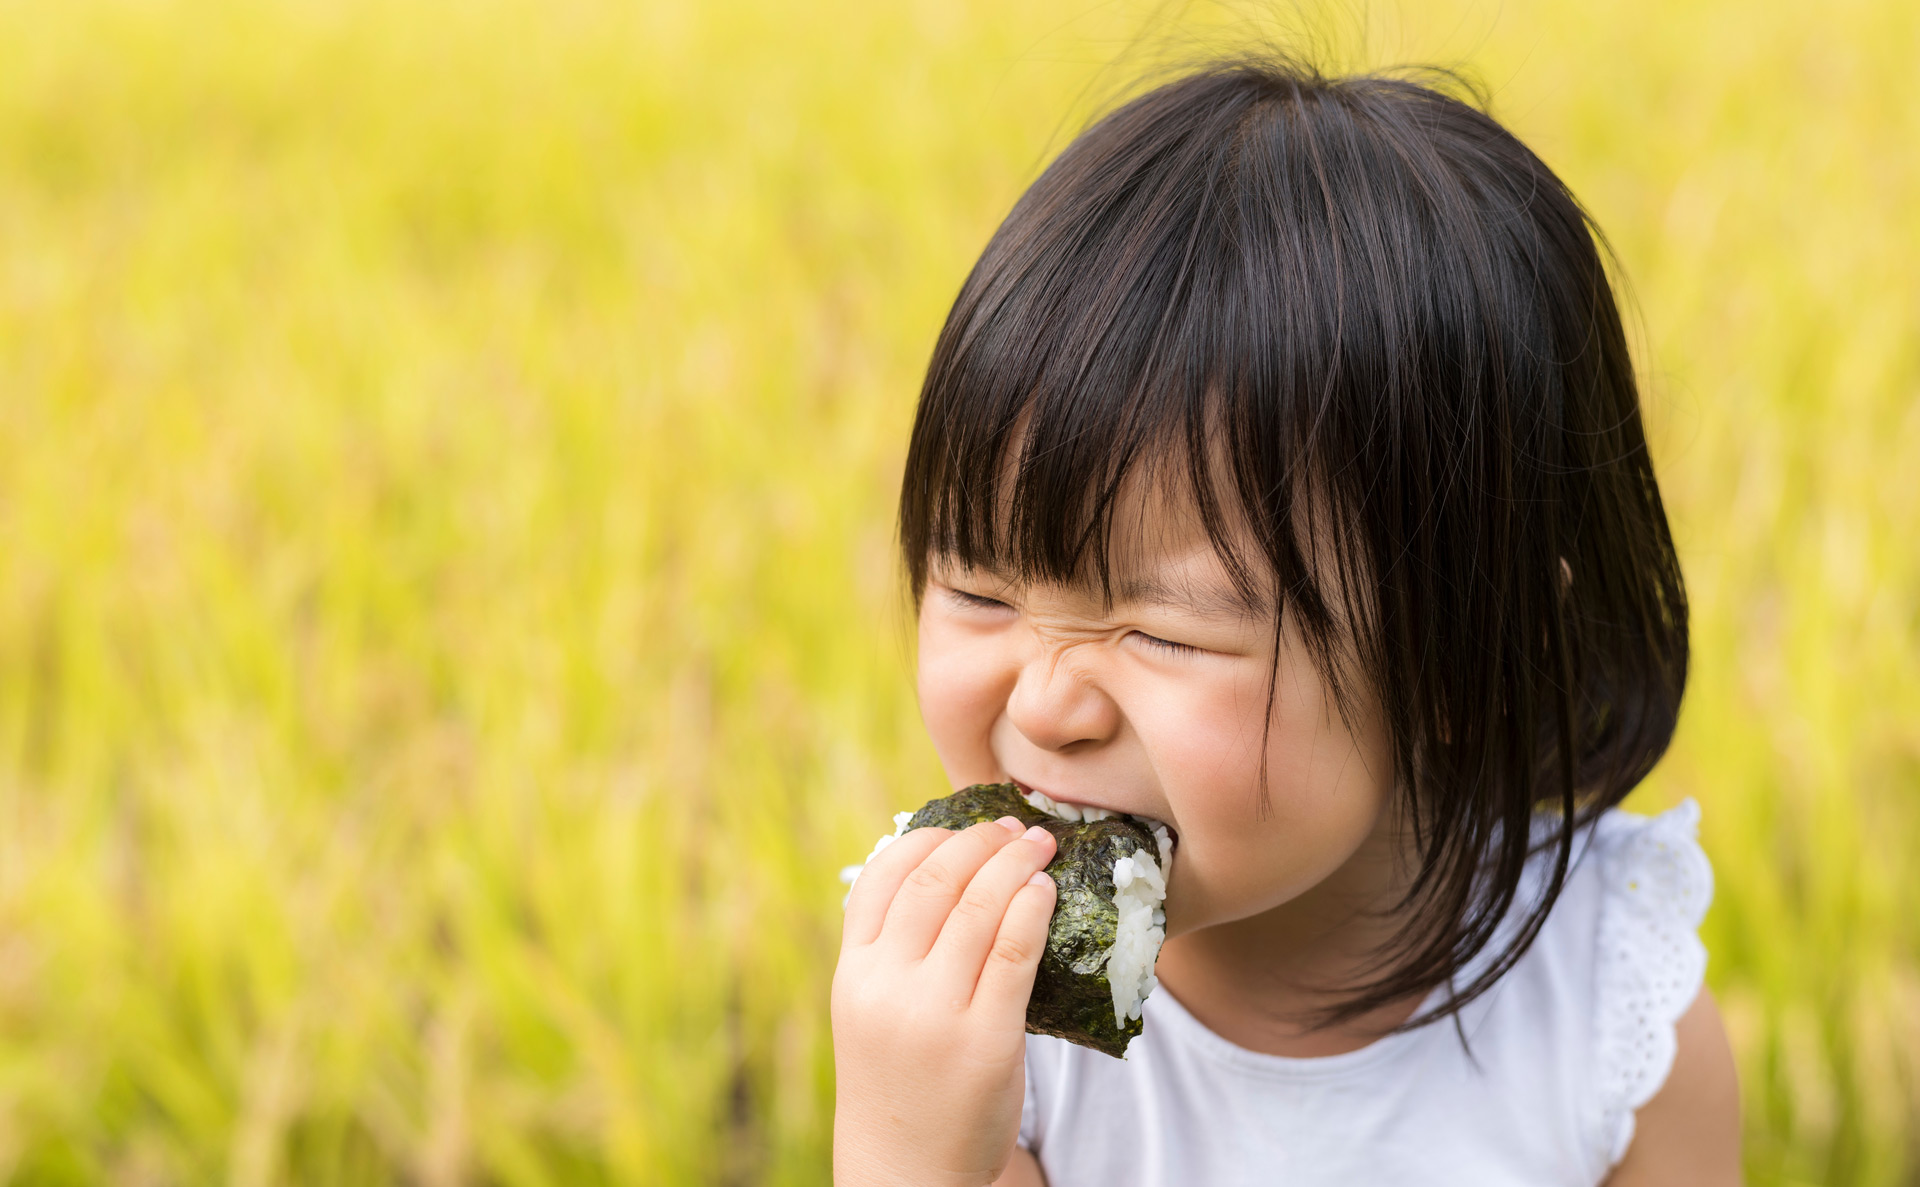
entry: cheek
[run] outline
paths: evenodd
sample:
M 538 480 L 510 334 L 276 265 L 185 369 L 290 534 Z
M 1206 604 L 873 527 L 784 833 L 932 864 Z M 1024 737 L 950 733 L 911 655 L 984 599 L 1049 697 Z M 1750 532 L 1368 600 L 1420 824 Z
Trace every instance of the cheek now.
M 1153 763 L 1183 828 L 1216 825 L 1232 828 L 1252 819 L 1257 809 L 1257 784 L 1266 709 L 1266 681 L 1250 664 L 1249 671 L 1215 681 L 1194 684 L 1188 694 L 1150 714 L 1133 714 L 1133 719 L 1154 757 Z
M 1318 679 L 1283 673 L 1268 729 L 1265 679 L 1252 680 L 1195 707 L 1182 730 L 1167 733 L 1166 766 L 1180 773 L 1168 786 L 1188 863 L 1176 862 L 1175 883 L 1181 901 L 1174 922 L 1180 931 L 1248 917 L 1284 904 L 1325 880 L 1359 851 L 1379 826 L 1392 789 L 1383 734 L 1371 719 L 1348 728 L 1326 698 Z M 1265 807 L 1261 802 L 1260 764 L 1266 758 Z
M 958 786 L 999 777 L 989 744 L 993 724 L 1004 706 L 1011 681 L 996 654 L 997 648 L 923 614 L 920 625 L 916 682 L 921 714 L 930 738 L 950 779 Z

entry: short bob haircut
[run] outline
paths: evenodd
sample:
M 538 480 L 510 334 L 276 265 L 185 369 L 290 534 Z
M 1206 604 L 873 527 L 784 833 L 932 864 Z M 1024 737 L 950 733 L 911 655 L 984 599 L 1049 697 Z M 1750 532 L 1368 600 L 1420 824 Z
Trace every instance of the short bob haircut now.
M 1688 665 L 1688 602 L 1642 426 L 1633 368 L 1597 230 L 1557 176 L 1486 113 L 1446 91 L 1472 91 L 1450 73 L 1327 77 L 1274 55 L 1215 59 L 1111 111 L 1078 135 L 1020 198 L 967 278 L 936 342 L 914 424 L 899 507 L 900 540 L 916 606 L 935 554 L 1037 582 L 1108 581 L 1108 537 L 1121 481 L 1142 463 L 1184 475 L 1207 533 L 1245 596 L 1273 606 L 1275 638 L 1290 614 L 1343 710 L 1354 704 L 1336 669 L 1355 672 L 1384 711 L 1399 796 L 1417 856 L 1396 937 L 1321 1016 L 1328 1025 L 1448 984 L 1442 1002 L 1404 1027 L 1451 1015 L 1491 986 L 1527 950 L 1565 882 L 1578 829 L 1623 798 L 1663 755 L 1674 728 Z M 1534 852 L 1549 857 L 1543 892 L 1521 896 L 1523 866 Z

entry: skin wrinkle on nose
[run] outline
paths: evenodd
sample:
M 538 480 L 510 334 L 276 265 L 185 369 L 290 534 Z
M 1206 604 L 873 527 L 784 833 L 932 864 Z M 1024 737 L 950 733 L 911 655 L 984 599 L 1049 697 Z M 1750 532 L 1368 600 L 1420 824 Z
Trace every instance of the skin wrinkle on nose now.
M 1117 719 L 1118 707 L 1107 693 L 1081 669 L 1069 663 L 1069 652 L 1100 641 L 1115 630 L 1055 630 L 1038 621 L 1030 623 L 1030 633 L 1040 646 L 1040 654 L 1022 664 L 1008 703 L 1008 715 L 1022 734 L 1044 749 L 1068 749 L 1087 741 L 1103 741 L 1115 731 L 1117 720 L 1098 729 L 1084 724 L 1087 719 L 1080 697 L 1105 698 L 1112 707 L 1111 712 Z M 1038 732 L 1063 734 L 1076 733 L 1100 735 L 1076 737 L 1050 744 L 1041 740 L 1018 719 L 1027 716 L 1028 698 L 1022 694 L 1030 685 L 1029 674 L 1037 662 L 1045 665 L 1037 700 L 1032 707 L 1045 727 Z M 1049 645 L 1048 635 L 1083 636 Z M 1104 707 L 1095 706 L 1094 720 L 1108 715 Z

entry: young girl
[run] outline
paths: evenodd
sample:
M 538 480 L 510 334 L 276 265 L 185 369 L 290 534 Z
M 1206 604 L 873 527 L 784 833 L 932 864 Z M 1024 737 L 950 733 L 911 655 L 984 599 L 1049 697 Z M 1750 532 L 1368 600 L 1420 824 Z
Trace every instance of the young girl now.
M 1488 116 L 1431 88 L 1391 77 L 1326 78 L 1275 60 L 1214 63 L 1131 102 L 1083 133 L 1021 198 L 966 281 L 936 346 L 919 407 L 901 497 L 901 539 L 919 612 L 919 699 L 951 783 L 1014 781 L 1053 798 L 1162 820 L 1176 835 L 1158 983 L 1125 1061 L 1022 1030 L 1053 899 L 1050 835 L 1015 822 L 909 832 L 876 857 L 851 892 L 833 995 L 837 1184 L 1722 1184 L 1739 1180 L 1735 1075 L 1694 932 L 1711 892 L 1691 802 L 1650 820 L 1614 809 L 1669 744 L 1687 666 L 1687 601 L 1644 437 L 1627 347 L 1594 232 L 1559 178 Z

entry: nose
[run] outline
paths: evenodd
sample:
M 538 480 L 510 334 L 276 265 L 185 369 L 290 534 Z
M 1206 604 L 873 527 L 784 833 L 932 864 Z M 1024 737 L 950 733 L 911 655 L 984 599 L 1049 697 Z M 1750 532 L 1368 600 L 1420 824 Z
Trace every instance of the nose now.
M 1112 737 L 1119 724 L 1119 709 L 1111 698 L 1079 672 L 1057 652 L 1048 651 L 1035 656 L 1023 665 L 1007 702 L 1006 713 L 1011 723 L 1034 745 L 1050 751 L 1066 751 L 1095 744 Z

